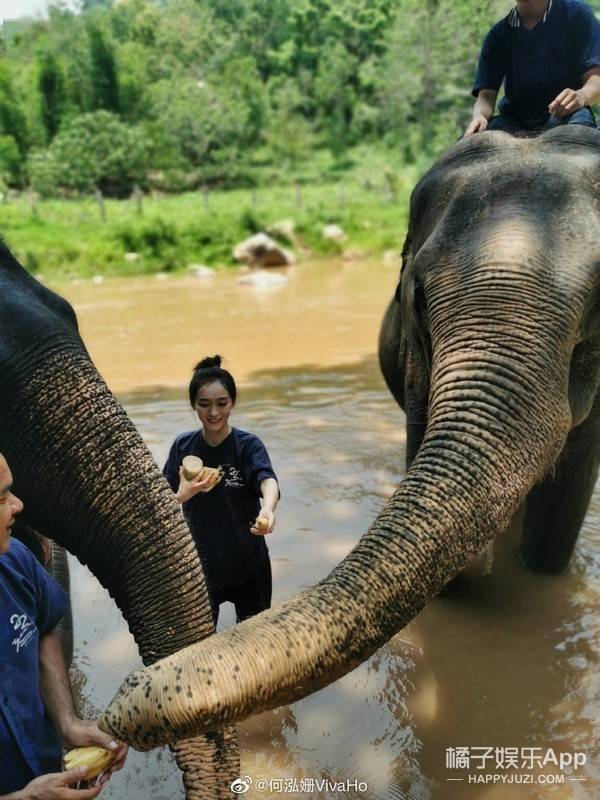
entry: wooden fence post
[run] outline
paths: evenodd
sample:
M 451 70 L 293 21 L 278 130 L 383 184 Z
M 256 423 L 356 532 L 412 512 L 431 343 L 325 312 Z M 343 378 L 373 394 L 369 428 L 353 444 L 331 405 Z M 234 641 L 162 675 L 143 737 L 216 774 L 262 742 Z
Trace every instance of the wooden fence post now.
M 30 185 L 28 193 L 31 213 L 32 217 L 38 217 L 37 195 Z
M 141 191 L 139 186 L 136 183 L 134 186 L 133 192 L 136 203 L 137 212 L 141 217 L 143 214 L 143 194 Z
M 101 190 L 97 186 L 96 191 L 96 199 L 99 207 L 100 215 L 102 221 L 106 221 L 106 212 L 103 194 Z

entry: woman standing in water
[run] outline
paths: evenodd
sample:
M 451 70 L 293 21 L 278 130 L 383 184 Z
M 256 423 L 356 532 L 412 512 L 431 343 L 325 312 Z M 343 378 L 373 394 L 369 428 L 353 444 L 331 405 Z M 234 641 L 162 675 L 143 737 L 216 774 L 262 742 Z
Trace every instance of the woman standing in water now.
M 216 627 L 220 604 L 229 600 L 234 604 L 238 623 L 270 607 L 272 587 L 270 559 L 263 535 L 272 532 L 275 522 L 274 511 L 279 498 L 279 486 L 266 449 L 257 436 L 230 426 L 229 418 L 236 401 L 236 386 L 232 375 L 221 367 L 221 356 L 204 358 L 195 368 L 189 387 L 190 402 L 202 425 L 202 429 L 183 433 L 176 437 L 163 471 L 166 478 L 180 503 L 199 552 L 208 587 Z M 190 455 L 199 457 L 206 467 L 221 468 L 222 479 L 215 486 L 210 477 L 202 478 L 202 473 L 191 481 L 185 478 L 181 465 L 183 458 Z M 260 530 L 254 525 L 259 515 L 266 522 Z

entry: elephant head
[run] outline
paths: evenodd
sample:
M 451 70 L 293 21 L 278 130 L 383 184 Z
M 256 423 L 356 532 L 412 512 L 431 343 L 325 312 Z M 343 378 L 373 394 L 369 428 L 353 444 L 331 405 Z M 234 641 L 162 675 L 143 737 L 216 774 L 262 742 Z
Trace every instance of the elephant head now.
M 423 608 L 431 598 L 504 528 L 522 501 L 527 501 L 521 557 L 528 566 L 552 572 L 566 567 L 598 470 L 600 305 L 598 296 L 600 275 L 600 133 L 570 126 L 527 141 L 492 132 L 460 141 L 427 173 L 414 190 L 400 284 L 385 317 L 380 340 L 380 359 L 386 381 L 407 413 L 409 470 L 360 542 L 326 579 L 284 604 L 130 675 L 103 716 L 105 726 L 142 749 L 202 730 L 212 730 L 256 712 L 296 700 L 342 676 L 371 655 Z

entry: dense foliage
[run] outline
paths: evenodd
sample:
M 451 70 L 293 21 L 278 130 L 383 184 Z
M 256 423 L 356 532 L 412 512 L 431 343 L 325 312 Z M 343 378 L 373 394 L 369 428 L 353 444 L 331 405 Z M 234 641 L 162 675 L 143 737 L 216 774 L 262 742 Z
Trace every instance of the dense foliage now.
M 491 24 L 510 8 L 510 0 L 274 0 L 83 0 L 77 13 L 58 0 L 51 5 L 48 20 L 23 20 L 5 24 L 0 45 L 0 180 L 19 187 L 29 182 L 42 194 L 100 189 L 121 195 L 137 183 L 156 183 L 165 188 L 186 188 L 202 185 L 252 185 L 269 165 L 276 176 L 300 174 L 317 148 L 331 151 L 333 169 L 344 169 L 353 146 L 368 141 L 400 151 L 407 164 L 438 152 L 459 136 L 468 121 L 472 104 L 470 89 L 482 37 Z M 591 4 L 600 11 L 600 0 Z

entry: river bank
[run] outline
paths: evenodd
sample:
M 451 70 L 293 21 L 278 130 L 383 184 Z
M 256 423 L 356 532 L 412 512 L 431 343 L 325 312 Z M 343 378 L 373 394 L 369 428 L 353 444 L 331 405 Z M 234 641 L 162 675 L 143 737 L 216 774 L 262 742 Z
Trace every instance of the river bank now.
M 87 197 L 76 199 L 40 200 L 31 195 L 21 195 L 0 204 L 0 235 L 28 271 L 45 279 L 78 278 L 184 272 L 193 265 L 205 265 L 220 269 L 234 265 L 232 249 L 239 242 L 256 232 L 278 228 L 275 238 L 300 258 L 344 255 L 353 259 L 380 255 L 387 250 L 400 250 L 404 238 L 409 197 L 417 176 L 416 168 L 407 168 L 390 179 L 375 182 L 364 176 L 352 176 L 335 184 L 267 186 L 255 189 L 190 192 L 177 195 L 147 195 L 118 200 Z M 324 231 L 325 225 L 338 225 L 345 235 L 339 239 L 328 238 Z M 294 231 L 290 237 L 282 229 Z

